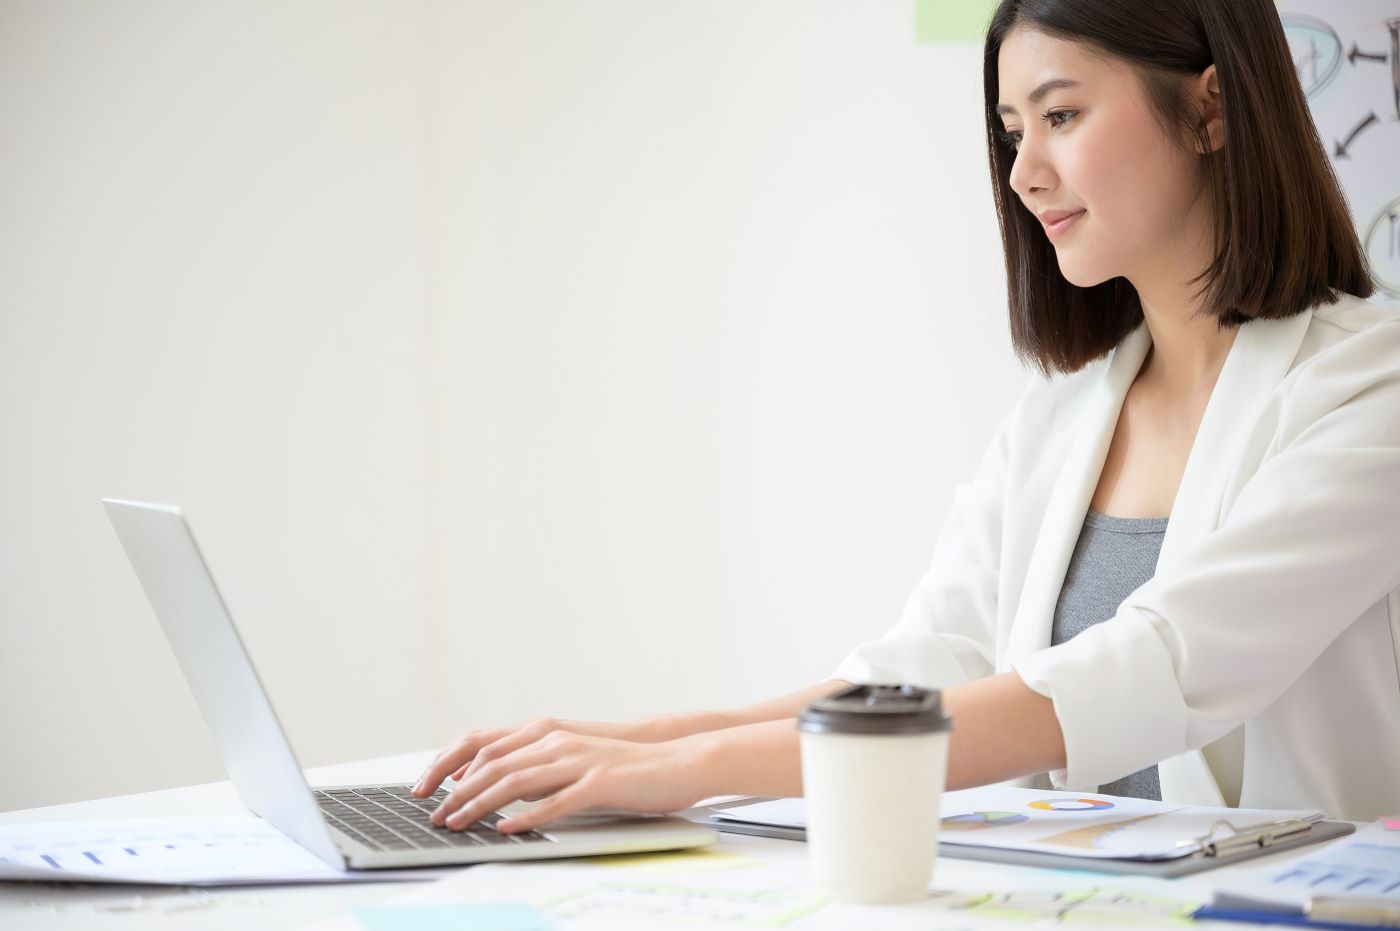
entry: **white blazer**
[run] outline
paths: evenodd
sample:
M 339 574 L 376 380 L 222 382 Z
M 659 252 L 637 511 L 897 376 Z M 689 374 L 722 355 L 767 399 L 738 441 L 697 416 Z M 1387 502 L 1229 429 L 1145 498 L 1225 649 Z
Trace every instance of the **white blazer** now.
M 1256 320 L 1241 326 L 1205 411 L 1179 487 L 1153 579 L 1126 597 L 1114 617 L 1057 646 L 1049 646 L 1054 608 L 1128 389 L 1146 356 L 1151 336 L 1140 326 L 1106 357 L 1069 376 L 1034 383 L 1003 424 L 972 482 L 959 488 L 928 568 L 890 633 L 855 650 L 832 675 L 852 682 L 909 682 L 939 688 L 1014 668 L 1032 689 L 1052 699 L 1065 739 L 1067 767 L 1048 775 L 1053 786 L 1082 792 L 1157 762 L 1164 800 L 1202 804 L 1321 809 L 1331 816 L 1362 820 L 1400 811 L 1400 313 L 1342 294 L 1341 300 L 1280 321 Z

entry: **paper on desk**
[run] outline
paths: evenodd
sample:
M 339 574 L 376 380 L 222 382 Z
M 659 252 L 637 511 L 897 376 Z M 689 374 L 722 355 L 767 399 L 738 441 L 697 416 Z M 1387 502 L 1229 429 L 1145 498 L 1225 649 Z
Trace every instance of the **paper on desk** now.
M 0 825 L 0 880 L 28 880 L 203 885 L 271 883 L 336 882 L 399 879 L 435 879 L 445 874 L 442 870 L 343 871 L 332 868 L 262 819 L 251 817 L 188 817 L 180 818 L 138 818 Z
M 838 926 L 846 931 L 852 924 L 831 925 L 810 922 L 823 909 L 825 896 L 813 889 L 805 856 L 770 864 L 739 854 L 738 860 L 757 864 L 725 871 L 710 870 L 689 858 L 660 853 L 631 857 L 629 865 L 621 868 L 614 857 L 483 864 L 430 886 L 416 887 L 413 894 L 383 906 L 517 903 L 537 909 L 560 931 L 617 931 L 628 928 L 654 930 L 667 927 L 693 929 L 762 927 L 779 929 L 803 919 L 793 927 L 819 931 Z M 925 915 L 901 922 L 897 916 L 888 916 L 882 931 L 926 931 L 937 926 Z M 351 913 L 314 925 L 315 931 L 361 931 Z M 681 864 L 693 864 L 693 872 L 681 873 Z M 675 858 L 676 869 L 659 867 Z
M 707 871 L 689 859 L 669 854 L 635 855 L 635 864 L 619 869 L 620 859 L 609 857 L 481 865 L 429 886 L 421 886 L 383 909 L 403 908 L 404 929 L 414 907 L 520 903 L 546 917 L 558 931 L 652 931 L 667 927 L 692 931 L 762 927 L 800 931 L 840 931 L 868 927 L 889 931 L 929 931 L 1041 923 L 1094 923 L 1101 927 L 1181 927 L 1180 920 L 1209 898 L 1189 883 L 1144 877 L 1095 877 L 1091 885 L 1074 885 L 1063 873 L 952 860 L 940 861 L 933 880 L 941 891 L 931 890 L 927 900 L 895 906 L 864 906 L 830 903 L 814 885 L 805 845 L 733 835 L 722 838 L 718 854 L 752 864 L 726 871 Z M 365 931 L 351 912 L 316 924 L 313 931 Z M 656 866 L 674 860 L 672 868 Z
M 440 905 L 417 905 L 409 904 L 361 907 L 353 909 L 352 913 L 357 924 L 365 931 L 477 931 L 554 931 L 555 926 L 549 919 L 531 907 L 516 903 L 500 904 Z
M 1241 908 L 1273 908 L 1301 910 L 1310 897 L 1355 897 L 1387 900 L 1400 903 L 1400 835 L 1386 829 L 1383 824 L 1373 824 L 1362 828 L 1345 840 L 1331 844 L 1304 858 L 1256 872 L 1252 878 L 1225 885 L 1217 890 L 1213 904 L 1218 907 Z
M 1177 842 L 1206 835 L 1217 821 L 1225 818 L 1239 828 L 1284 819 L 1321 820 L 1322 812 L 1299 810 L 1224 809 L 1093 794 L 991 786 L 945 793 L 941 801 L 941 844 L 1043 852 L 1102 859 L 1171 859 L 1193 851 L 1180 848 Z M 806 812 L 804 799 L 781 799 L 715 811 L 716 818 L 788 827 L 806 827 Z M 1218 837 L 1232 833 L 1224 829 Z

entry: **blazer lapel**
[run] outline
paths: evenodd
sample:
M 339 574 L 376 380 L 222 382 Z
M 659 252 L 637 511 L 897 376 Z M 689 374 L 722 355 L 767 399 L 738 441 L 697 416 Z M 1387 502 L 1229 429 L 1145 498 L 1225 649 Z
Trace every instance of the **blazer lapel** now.
M 1201 421 L 1178 488 L 1157 565 L 1158 572 L 1175 564 L 1180 555 L 1219 524 L 1231 471 L 1241 460 L 1242 445 L 1262 406 L 1290 368 L 1311 320 L 1313 313 L 1309 310 L 1283 320 L 1256 320 L 1242 326 L 1222 368 Z
M 1193 543 L 1218 526 L 1231 470 L 1240 460 L 1240 447 L 1247 433 L 1240 425 L 1252 423 L 1266 398 L 1288 372 L 1311 320 L 1311 310 L 1283 320 L 1255 320 L 1241 327 L 1224 364 L 1198 430 L 1176 496 L 1157 567 L 1158 573 L 1168 569 Z M 1137 376 L 1151 343 L 1145 324 L 1120 342 L 1091 396 L 1044 513 L 1018 608 L 1002 641 L 1007 645 L 997 669 L 1006 672 L 1015 660 L 1048 647 L 1059 593 L 1093 493 L 1098 483 L 1126 393 Z M 1197 749 L 1160 763 L 1159 771 L 1163 800 L 1224 807 L 1224 799 L 1203 754 Z
M 1086 408 L 1047 505 L 1036 540 L 1018 607 L 1003 640 L 1007 644 L 998 671 L 1008 671 L 1014 661 L 1048 647 L 1055 608 L 1068 566 L 1107 454 L 1125 395 L 1138 374 L 1152 342 L 1144 324 L 1127 336 L 1114 350 L 1100 381 L 1092 387 Z
M 1283 320 L 1254 320 L 1242 326 L 1222 368 L 1195 437 L 1173 506 L 1157 565 L 1157 574 L 1170 570 L 1193 545 L 1219 526 L 1232 470 L 1240 463 L 1244 442 L 1264 403 L 1291 367 L 1313 316 L 1311 309 Z M 1224 807 L 1225 800 L 1201 750 L 1193 750 L 1160 763 L 1158 769 L 1163 800 Z

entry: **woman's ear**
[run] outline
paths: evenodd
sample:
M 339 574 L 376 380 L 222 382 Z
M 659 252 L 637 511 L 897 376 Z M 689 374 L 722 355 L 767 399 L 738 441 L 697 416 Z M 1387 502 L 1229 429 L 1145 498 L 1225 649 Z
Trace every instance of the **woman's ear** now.
M 1202 129 L 1209 141 L 1209 150 L 1200 154 L 1208 154 L 1221 148 L 1225 142 L 1225 134 L 1222 113 L 1220 91 L 1216 67 L 1213 63 L 1192 80 L 1192 95 L 1201 115 Z M 1197 145 L 1198 150 L 1202 147 L 1199 141 Z

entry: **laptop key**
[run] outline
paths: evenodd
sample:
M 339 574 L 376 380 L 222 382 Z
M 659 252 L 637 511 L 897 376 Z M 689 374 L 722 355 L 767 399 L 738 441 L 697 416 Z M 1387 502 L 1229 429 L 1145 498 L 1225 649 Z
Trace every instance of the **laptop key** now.
M 404 834 L 421 847 L 434 847 L 449 846 L 445 840 L 430 832 L 417 830 L 409 831 L 405 830 Z
M 469 832 L 450 832 L 444 832 L 440 839 L 444 841 L 447 846 L 456 847 L 465 847 L 486 846 L 485 842 L 475 837 Z
M 333 822 L 334 827 L 342 833 L 361 843 L 377 848 L 377 844 L 370 838 L 340 822 Z
M 493 832 L 484 832 L 472 831 L 471 833 L 479 839 L 485 844 L 492 845 L 512 844 L 515 843 L 509 836 Z

